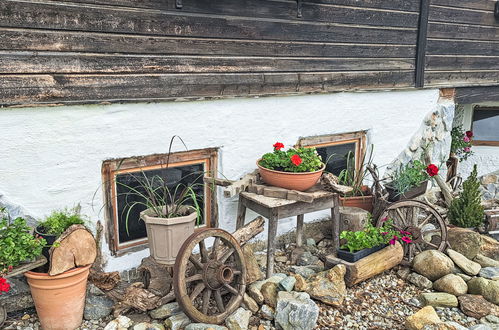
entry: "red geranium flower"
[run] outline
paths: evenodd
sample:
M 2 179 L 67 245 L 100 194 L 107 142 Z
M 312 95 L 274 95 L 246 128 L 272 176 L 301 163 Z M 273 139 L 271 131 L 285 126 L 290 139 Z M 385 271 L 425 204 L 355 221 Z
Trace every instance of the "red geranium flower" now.
M 429 164 L 426 169 L 426 171 L 430 177 L 437 175 L 439 170 L 437 166 L 433 164 Z
M 5 278 L 1 277 L 0 278 L 0 293 L 3 292 L 8 292 L 10 289 L 10 284 L 8 283 L 7 282 Z
M 291 157 L 291 161 L 295 166 L 299 166 L 302 162 L 302 160 L 300 156 L 296 154 L 292 156 Z
M 394 245 L 397 241 L 398 240 L 398 236 L 394 235 L 393 237 L 389 242 L 390 245 Z
M 411 243 L 412 241 L 408 236 L 404 236 L 400 239 L 406 243 Z
M 466 131 L 465 133 L 468 138 L 472 138 L 473 136 L 473 132 L 471 131 Z
M 283 148 L 284 148 L 284 144 L 279 142 L 276 142 L 273 146 L 275 150 L 279 150 Z

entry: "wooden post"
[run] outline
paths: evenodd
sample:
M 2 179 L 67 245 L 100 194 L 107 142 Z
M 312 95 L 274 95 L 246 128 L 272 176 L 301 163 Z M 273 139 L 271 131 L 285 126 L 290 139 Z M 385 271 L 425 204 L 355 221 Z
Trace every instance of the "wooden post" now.
M 244 226 L 246 213 L 246 207 L 244 203 L 243 199 L 240 194 L 238 203 L 238 207 L 236 223 L 236 229 L 238 229 Z
M 297 216 L 297 220 L 296 237 L 296 243 L 297 247 L 301 247 L 303 244 L 303 231 L 304 215 L 302 214 Z
M 268 278 L 273 275 L 274 267 L 275 242 L 275 241 L 277 233 L 278 217 L 277 216 L 273 216 L 269 218 L 268 240 L 267 257 L 267 261 L 266 278 Z
M 340 204 L 339 198 L 339 194 L 335 194 L 334 199 L 334 205 L 332 209 L 331 210 L 332 232 L 332 236 L 333 246 L 335 252 L 333 253 L 336 253 L 336 251 L 339 247 L 339 223 L 340 219 L 339 202 Z

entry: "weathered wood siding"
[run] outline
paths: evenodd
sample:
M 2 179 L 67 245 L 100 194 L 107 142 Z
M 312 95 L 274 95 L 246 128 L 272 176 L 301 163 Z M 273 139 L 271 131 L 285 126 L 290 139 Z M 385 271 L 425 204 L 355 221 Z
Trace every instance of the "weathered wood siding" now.
M 431 0 L 428 24 L 428 35 L 426 52 L 425 79 L 425 87 L 438 86 L 455 87 L 462 86 L 499 85 L 499 21 L 494 16 L 495 0 Z
M 420 0 L 315 0 L 303 3 L 301 19 L 297 17 L 297 2 L 292 0 L 183 0 L 183 9 L 176 9 L 174 0 L 0 0 L 0 105 L 15 105 L 117 101 L 160 100 L 190 97 L 210 97 L 313 92 L 355 89 L 402 88 L 414 86 L 415 59 Z

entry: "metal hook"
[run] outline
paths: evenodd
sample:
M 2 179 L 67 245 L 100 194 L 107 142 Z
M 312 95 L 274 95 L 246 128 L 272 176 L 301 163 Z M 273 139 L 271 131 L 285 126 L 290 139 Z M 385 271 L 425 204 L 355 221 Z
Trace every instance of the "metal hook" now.
M 300 18 L 302 17 L 302 0 L 297 0 L 297 17 Z
M 175 0 L 175 7 L 178 9 L 182 9 L 182 0 Z

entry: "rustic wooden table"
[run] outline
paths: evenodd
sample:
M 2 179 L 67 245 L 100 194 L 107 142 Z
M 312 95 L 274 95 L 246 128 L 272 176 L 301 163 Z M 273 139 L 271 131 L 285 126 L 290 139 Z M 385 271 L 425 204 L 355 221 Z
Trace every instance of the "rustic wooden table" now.
M 339 247 L 339 198 L 338 194 L 322 190 L 314 191 L 314 201 L 309 203 L 284 199 L 268 197 L 248 192 L 240 192 L 239 199 L 236 228 L 240 228 L 244 225 L 246 212 L 247 208 L 261 215 L 269 220 L 268 233 L 267 266 L 266 274 L 267 278 L 273 274 L 274 266 L 274 256 L 278 222 L 281 219 L 294 216 L 297 216 L 296 242 L 298 247 L 303 245 L 303 226 L 304 214 L 327 209 L 331 209 L 331 226 L 333 242 L 335 248 Z

